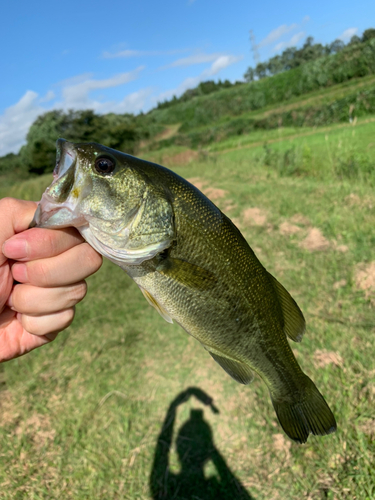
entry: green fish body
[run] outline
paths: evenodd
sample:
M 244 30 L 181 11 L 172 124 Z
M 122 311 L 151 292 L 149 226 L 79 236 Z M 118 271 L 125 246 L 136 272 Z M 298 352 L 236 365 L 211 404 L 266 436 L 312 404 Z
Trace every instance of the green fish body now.
M 251 382 L 255 371 L 268 386 L 275 411 L 282 427 L 290 438 L 301 443 L 306 442 L 309 432 L 318 435 L 329 434 L 336 429 L 335 418 L 316 386 L 300 369 L 286 337 L 299 342 L 306 328 L 302 313 L 294 300 L 281 284 L 265 270 L 237 228 L 213 203 L 191 184 L 170 170 L 94 143 L 74 144 L 58 140 L 58 160 L 53 182 L 44 194 L 32 224 L 41 227 L 58 227 L 75 226 L 96 250 L 123 268 L 137 284 L 150 304 L 169 322 L 176 322 L 203 345 L 217 363 L 236 381 L 245 384 Z

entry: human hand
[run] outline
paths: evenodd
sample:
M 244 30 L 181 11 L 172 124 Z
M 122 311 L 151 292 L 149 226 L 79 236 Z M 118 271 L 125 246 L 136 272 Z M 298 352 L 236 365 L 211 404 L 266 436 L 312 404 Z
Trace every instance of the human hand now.
M 0 362 L 20 356 L 38 347 L 55 339 L 58 333 L 70 325 L 74 317 L 74 306 L 85 297 L 87 287 L 84 279 L 98 270 L 102 263 L 102 258 L 93 248 L 88 245 L 74 228 L 55 230 L 36 228 L 27 230 L 38 204 L 31 202 L 6 198 L 0 201 Z

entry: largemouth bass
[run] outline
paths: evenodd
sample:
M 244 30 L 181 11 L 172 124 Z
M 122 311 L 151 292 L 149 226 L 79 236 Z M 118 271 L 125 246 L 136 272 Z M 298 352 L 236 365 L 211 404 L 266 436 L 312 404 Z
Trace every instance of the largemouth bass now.
M 200 342 L 218 364 L 237 382 L 249 384 L 255 371 L 267 385 L 279 421 L 286 434 L 296 442 L 305 443 L 309 434 L 324 435 L 335 431 L 336 423 L 333 414 L 315 385 L 299 366 L 288 343 L 288 338 L 299 343 L 305 330 L 305 320 L 297 304 L 286 290 L 261 264 L 235 225 L 207 198 L 195 187 L 173 172 L 163 167 L 94 143 L 74 144 L 59 138 L 57 142 L 57 159 L 53 181 L 43 195 L 31 226 L 50 228 L 76 227 L 88 243 L 104 256 L 125 270 L 136 283 L 149 303 L 170 323 L 174 321 Z

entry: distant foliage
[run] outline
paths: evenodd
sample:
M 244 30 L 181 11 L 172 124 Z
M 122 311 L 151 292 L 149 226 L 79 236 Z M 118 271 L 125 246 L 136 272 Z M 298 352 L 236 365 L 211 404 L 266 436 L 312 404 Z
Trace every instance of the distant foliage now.
M 14 154 L 10 153 L 0 158 L 0 176 L 2 180 L 3 184 L 5 176 L 7 180 L 10 183 L 23 178 L 26 178 L 28 174 L 27 169 L 23 168 L 19 155 Z
M 327 102 L 316 100 L 310 105 L 303 104 L 299 107 L 283 111 L 270 111 L 258 117 L 249 117 L 245 115 L 236 117 L 228 117 L 204 127 L 197 127 L 191 130 L 186 126 L 175 136 L 165 140 L 155 143 L 156 148 L 168 147 L 173 144 L 196 148 L 231 137 L 250 133 L 255 130 L 268 130 L 282 127 L 310 127 L 326 125 L 339 122 L 351 122 L 366 115 L 375 113 L 375 85 L 371 84 L 364 89 L 357 90 L 346 96 Z
M 54 111 L 48 112 L 38 118 L 30 128 L 27 137 L 27 144 L 21 148 L 20 155 L 21 162 L 29 173 L 40 174 L 52 172 L 54 167 L 56 151 L 55 144 L 57 138 L 61 137 L 76 142 L 98 142 L 119 150 L 132 154 L 138 141 L 149 134 L 145 126 L 140 124 L 138 118 L 128 114 L 120 115 L 112 113 L 105 115 L 97 115 L 91 109 L 82 111 L 70 111 L 66 113 L 62 111 Z
M 220 80 L 217 82 L 210 80 L 208 81 L 202 82 L 195 88 L 186 90 L 178 99 L 175 95 L 171 100 L 157 103 L 157 109 L 164 109 L 174 105 L 181 102 L 185 102 L 190 100 L 195 97 L 210 94 L 219 90 L 229 88 L 243 84 L 240 80 L 232 84 L 228 79 L 223 82 Z
M 356 77 L 360 77 L 375 74 L 375 37 L 364 43 L 352 44 L 336 54 L 313 60 L 294 69 L 280 73 L 274 76 L 229 89 L 225 89 L 210 95 L 197 97 L 193 100 L 179 103 L 174 106 L 164 109 L 155 109 L 148 114 L 158 122 L 170 124 L 177 123 L 183 123 L 178 131 L 182 134 L 194 133 L 200 127 L 217 127 L 218 121 L 223 122 L 226 118 L 233 126 L 233 117 L 237 117 L 242 122 L 245 118 L 240 117 L 244 113 L 280 103 L 312 91 L 342 83 Z M 343 111 L 348 119 L 348 109 Z M 225 123 L 219 125 L 225 127 Z
M 255 78 L 260 79 L 296 68 L 308 62 L 316 60 L 328 55 L 332 55 L 342 51 L 347 47 L 342 40 L 336 39 L 331 43 L 324 46 L 319 43 L 314 43 L 313 37 L 308 37 L 303 45 L 299 50 L 295 47 L 290 47 L 284 50 L 281 55 L 277 55 L 271 58 L 267 61 L 258 63 L 255 68 L 249 67 L 244 76 L 246 82 L 253 82 Z M 347 46 L 349 47 L 356 44 L 367 42 L 375 37 L 375 29 L 371 28 L 365 30 L 361 38 L 355 35 L 351 39 Z

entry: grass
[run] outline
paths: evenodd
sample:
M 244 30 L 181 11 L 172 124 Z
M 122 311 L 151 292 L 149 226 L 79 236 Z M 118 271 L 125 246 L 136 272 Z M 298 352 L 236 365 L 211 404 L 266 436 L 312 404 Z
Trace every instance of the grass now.
M 146 302 L 133 282 L 108 261 L 89 281 L 88 297 L 78 306 L 75 323 L 52 343 L 24 357 L 1 365 L 0 488 L 3 499 L 160 499 L 160 484 L 172 478 L 182 486 L 176 498 L 194 498 L 191 487 L 199 483 L 201 498 L 214 498 L 214 477 L 223 479 L 224 498 L 285 499 L 346 499 L 369 500 L 375 497 L 375 461 L 374 300 L 373 289 L 362 290 L 358 284 L 358 271 L 372 263 L 375 240 L 375 198 L 371 175 L 362 172 L 363 160 L 348 175 L 338 170 L 338 157 L 349 165 L 351 156 L 364 151 L 372 159 L 374 123 L 358 122 L 354 128 L 334 126 L 324 131 L 310 129 L 311 135 L 292 139 L 295 131 L 271 131 L 245 137 L 245 148 L 227 141 L 206 156 L 174 169 L 185 178 L 200 178 L 204 189 L 209 187 L 224 190 L 211 193 L 216 203 L 234 220 L 266 268 L 286 286 L 303 310 L 309 327 L 301 344 L 292 344 L 300 364 L 316 383 L 334 411 L 338 422 L 338 433 L 320 439 L 311 436 L 304 447 L 290 442 L 278 425 L 265 385 L 257 378 L 248 388 L 233 382 L 193 339 L 176 326 L 167 324 Z M 49 178 L 41 178 L 10 188 L 6 194 L 38 199 Z M 310 149 L 302 168 L 285 170 L 285 153 L 295 147 L 295 166 L 301 162 L 300 152 Z M 307 243 L 317 229 L 325 239 L 322 249 L 313 250 Z M 193 450 L 200 451 L 207 481 L 200 484 L 196 478 L 198 460 Z M 212 410 L 205 395 L 210 396 L 219 413 Z M 186 403 L 179 395 L 191 386 Z M 166 417 L 175 425 L 161 430 Z M 164 444 L 172 441 L 171 452 L 166 455 Z M 182 463 L 174 445 L 185 452 Z M 264 142 L 274 151 L 266 156 Z M 164 466 L 168 460 L 170 467 L 168 477 Z M 193 441 L 192 449 L 181 446 Z M 172 149 L 171 156 L 182 150 Z
M 266 129 L 268 135 L 272 131 L 280 136 L 280 130 L 288 130 L 293 128 L 298 133 L 303 133 L 316 127 L 331 125 L 336 123 L 347 124 L 359 121 L 374 113 L 375 108 L 374 93 L 374 75 L 363 78 L 354 79 L 332 87 L 317 90 L 265 106 L 250 108 L 241 105 L 235 114 L 231 108 L 224 110 L 217 109 L 217 116 L 213 117 L 208 113 L 203 124 L 190 119 L 185 123 L 166 126 L 165 133 L 158 136 L 153 140 L 145 141 L 140 145 L 139 152 L 146 152 L 176 145 L 183 145 L 195 148 L 207 147 L 218 148 L 222 147 L 222 143 L 228 141 L 243 141 L 244 137 L 252 135 L 253 141 L 257 135 L 262 135 Z M 239 89 L 230 89 L 233 95 L 227 90 L 225 95 L 228 102 L 236 103 L 239 97 L 234 94 Z M 214 100 L 211 107 L 219 107 Z M 200 113 L 206 116 L 201 109 Z

